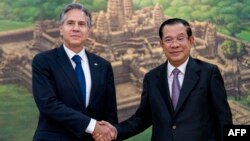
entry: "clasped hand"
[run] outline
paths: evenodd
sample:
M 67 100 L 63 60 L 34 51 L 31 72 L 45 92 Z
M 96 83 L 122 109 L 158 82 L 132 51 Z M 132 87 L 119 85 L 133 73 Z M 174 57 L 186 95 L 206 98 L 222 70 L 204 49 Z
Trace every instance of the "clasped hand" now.
M 113 126 L 109 123 L 105 121 L 98 121 L 96 124 L 95 130 L 94 131 L 92 135 L 92 136 L 95 140 L 96 141 L 110 141 L 115 139 L 116 137 L 116 130 L 114 126 Z

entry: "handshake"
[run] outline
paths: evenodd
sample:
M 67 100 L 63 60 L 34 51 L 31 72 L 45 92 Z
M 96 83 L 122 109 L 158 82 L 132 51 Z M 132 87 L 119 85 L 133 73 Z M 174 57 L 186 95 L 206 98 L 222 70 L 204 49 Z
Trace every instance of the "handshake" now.
M 93 137 L 95 141 L 108 141 L 115 140 L 116 138 L 117 132 L 116 128 L 109 123 L 105 121 L 97 121 L 94 131 L 92 135 L 92 137 Z

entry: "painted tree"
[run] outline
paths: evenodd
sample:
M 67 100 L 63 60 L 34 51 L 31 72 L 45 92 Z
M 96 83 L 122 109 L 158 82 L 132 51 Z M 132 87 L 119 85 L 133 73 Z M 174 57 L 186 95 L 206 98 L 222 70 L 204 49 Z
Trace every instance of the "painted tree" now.
M 226 58 L 230 59 L 241 58 L 243 55 L 248 54 L 246 50 L 246 48 L 244 44 L 240 42 L 238 42 L 236 43 L 230 40 L 227 40 L 223 42 L 222 47 L 223 52 Z

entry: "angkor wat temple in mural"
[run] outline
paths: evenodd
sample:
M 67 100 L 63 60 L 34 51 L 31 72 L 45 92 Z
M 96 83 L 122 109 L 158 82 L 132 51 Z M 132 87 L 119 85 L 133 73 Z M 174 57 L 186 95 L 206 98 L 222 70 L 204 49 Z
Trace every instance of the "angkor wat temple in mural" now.
M 163 10 L 158 3 L 153 7 L 146 7 L 140 10 L 134 11 L 132 0 L 108 0 L 107 12 L 101 11 L 98 13 L 93 13 L 93 31 L 86 44 L 88 50 L 101 56 L 112 62 L 117 90 L 117 95 L 119 114 L 119 119 L 123 120 L 134 112 L 140 101 L 141 86 L 144 75 L 152 68 L 164 62 L 166 59 L 159 44 L 158 30 L 161 22 L 171 17 L 164 15 Z M 0 33 L 0 83 L 4 84 L 9 83 L 15 83 L 23 86 L 31 91 L 31 63 L 34 56 L 39 52 L 58 47 L 61 43 L 57 22 L 44 20 L 46 21 L 37 21 L 34 28 L 6 32 Z M 218 65 L 222 73 L 228 95 L 234 96 L 237 99 L 246 94 L 250 87 L 250 55 L 244 57 L 240 60 L 227 60 L 222 53 L 220 46 L 226 40 L 230 40 L 234 42 L 242 42 L 246 47 L 249 55 L 250 53 L 250 44 L 229 36 L 216 32 L 216 26 L 207 22 L 199 22 L 195 21 L 191 23 L 196 41 L 196 45 L 192 49 L 191 53 L 194 58 L 198 58 L 209 62 Z M 250 108 L 240 105 L 233 101 L 229 101 L 233 113 L 234 123 L 239 124 L 250 124 Z

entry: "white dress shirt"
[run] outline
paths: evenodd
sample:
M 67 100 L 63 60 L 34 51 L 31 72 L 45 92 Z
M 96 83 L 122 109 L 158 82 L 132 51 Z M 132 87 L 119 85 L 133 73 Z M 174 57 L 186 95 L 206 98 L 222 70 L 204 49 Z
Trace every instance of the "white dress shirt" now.
M 85 100 L 86 105 L 85 106 L 87 107 L 89 103 L 91 88 L 91 76 L 88 60 L 85 50 L 85 48 L 84 48 L 77 54 L 68 48 L 64 45 L 63 44 L 64 49 L 70 60 L 73 67 L 74 69 L 76 65 L 75 63 L 72 59 L 74 55 L 79 55 L 81 58 L 82 70 L 83 68 L 86 84 L 86 102 Z M 91 120 L 88 126 L 85 131 L 85 132 L 90 133 L 92 134 L 95 128 L 96 122 L 96 120 L 91 118 Z
M 173 78 L 174 74 L 173 76 L 172 72 L 175 68 L 174 66 L 169 63 L 171 62 L 168 62 L 167 67 L 167 71 L 168 81 L 170 96 L 172 99 L 172 88 Z M 186 61 L 178 67 L 176 68 L 180 70 L 180 73 L 178 75 L 178 79 L 180 84 L 180 88 L 182 88 L 182 86 L 186 70 L 187 62 L 188 64 L 189 56 Z

